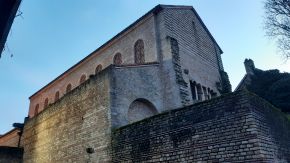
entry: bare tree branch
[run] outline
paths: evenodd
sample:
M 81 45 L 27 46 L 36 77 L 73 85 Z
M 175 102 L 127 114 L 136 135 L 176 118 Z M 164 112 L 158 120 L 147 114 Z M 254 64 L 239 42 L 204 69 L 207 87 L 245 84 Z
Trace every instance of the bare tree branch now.
M 277 40 L 277 46 L 281 55 L 287 59 L 289 59 L 290 57 L 290 0 L 266 0 L 265 3 L 265 7 L 264 5 L 266 15 L 265 24 L 266 34 L 273 39 Z

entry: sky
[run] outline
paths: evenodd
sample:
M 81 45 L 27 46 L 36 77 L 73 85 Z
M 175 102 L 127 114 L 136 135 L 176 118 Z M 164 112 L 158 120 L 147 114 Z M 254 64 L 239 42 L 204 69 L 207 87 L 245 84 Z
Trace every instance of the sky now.
M 158 4 L 189 5 L 194 7 L 215 39 L 225 53 L 222 56 L 224 68 L 228 73 L 233 89 L 237 86 L 245 73 L 243 62 L 245 58 L 250 58 L 254 60 L 256 67 L 264 70 L 273 69 L 278 69 L 283 72 L 290 72 L 290 61 L 286 62 L 277 52 L 275 42 L 266 37 L 263 28 L 264 15 L 263 4 L 263 0 L 187 0 L 93 0 L 51 0 L 47 1 L 33 0 L 23 0 L 20 9 L 23 14 L 15 19 L 7 40 L 7 47 L 0 61 L 0 135 L 12 129 L 13 122 L 23 122 L 24 117 L 28 115 L 29 101 L 29 97 L 69 68 L 89 54 Z

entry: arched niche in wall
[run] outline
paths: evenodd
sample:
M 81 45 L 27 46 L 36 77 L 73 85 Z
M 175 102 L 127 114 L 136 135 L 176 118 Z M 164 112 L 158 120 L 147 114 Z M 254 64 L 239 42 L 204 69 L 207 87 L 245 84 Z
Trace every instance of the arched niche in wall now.
M 113 59 L 113 63 L 116 65 L 121 65 L 122 63 L 122 57 L 121 53 L 116 53 Z
M 44 102 L 44 107 L 45 109 L 48 105 L 48 98 L 46 98 Z
M 196 87 L 197 89 L 198 101 L 203 101 L 203 92 L 201 84 L 197 84 Z
M 66 88 L 66 93 L 70 92 L 72 88 L 72 85 L 70 84 L 68 84 Z
M 95 74 L 98 74 L 102 69 L 102 65 L 100 64 L 96 67 L 95 72 Z
M 79 83 L 81 84 L 86 81 L 86 76 L 87 75 L 83 74 L 80 79 Z
M 145 99 L 135 99 L 130 105 L 128 111 L 128 120 L 131 124 L 131 122 L 135 122 L 151 116 L 152 116 L 159 113 L 158 112 L 154 105 L 149 101 Z
M 39 105 L 38 103 L 35 107 L 34 114 L 35 115 L 37 115 L 39 112 Z
M 55 94 L 55 101 L 59 100 L 59 95 L 60 95 L 58 90 Z
M 136 41 L 134 45 L 134 58 L 135 64 L 141 64 L 145 63 L 145 58 L 144 45 L 144 41 L 140 39 Z

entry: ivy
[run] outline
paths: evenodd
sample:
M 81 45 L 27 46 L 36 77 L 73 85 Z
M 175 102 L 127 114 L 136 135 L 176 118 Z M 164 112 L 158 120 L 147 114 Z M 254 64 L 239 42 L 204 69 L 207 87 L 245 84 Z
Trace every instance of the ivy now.
M 220 71 L 221 79 L 221 83 L 218 84 L 217 82 L 218 89 L 219 87 L 219 92 L 222 94 L 228 93 L 232 92 L 232 87 L 230 83 L 230 81 L 228 75 L 225 71 Z
M 248 89 L 263 98 L 267 100 L 274 105 L 279 108 L 284 112 L 286 112 L 290 113 L 290 74 L 288 73 L 280 73 L 279 70 L 272 70 L 264 71 L 257 69 L 255 69 L 254 73 L 256 74 L 251 77 L 251 84 L 247 86 Z

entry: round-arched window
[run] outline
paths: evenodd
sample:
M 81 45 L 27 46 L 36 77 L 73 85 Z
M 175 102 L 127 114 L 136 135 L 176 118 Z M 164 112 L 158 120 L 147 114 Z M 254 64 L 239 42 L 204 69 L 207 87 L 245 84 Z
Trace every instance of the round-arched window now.
M 121 53 L 117 53 L 117 55 L 116 53 L 113 59 L 113 63 L 116 65 L 121 65 L 122 63 L 122 57 Z
M 140 39 L 138 40 L 137 40 L 134 46 L 134 58 L 135 64 L 141 64 L 145 63 L 145 58 L 144 45 L 144 41 Z
M 45 109 L 48 105 L 48 101 L 49 103 L 48 98 L 46 98 L 44 103 L 44 107 Z
M 35 115 L 37 115 L 39 112 L 39 105 L 38 103 L 35 107 L 34 114 Z
M 95 74 L 98 74 L 102 69 L 102 65 L 100 64 L 96 67 L 95 72 Z
M 86 81 L 86 76 L 87 75 L 83 74 L 80 79 L 80 84 L 81 84 Z
M 70 92 L 72 88 L 72 85 L 70 84 L 68 84 L 66 88 L 66 93 Z
M 58 90 L 55 94 L 55 101 L 59 100 L 59 92 Z

